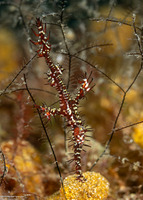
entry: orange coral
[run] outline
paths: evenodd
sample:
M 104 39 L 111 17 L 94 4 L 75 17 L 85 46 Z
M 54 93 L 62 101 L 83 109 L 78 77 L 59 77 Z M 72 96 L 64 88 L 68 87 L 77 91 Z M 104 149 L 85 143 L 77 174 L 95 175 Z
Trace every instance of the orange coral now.
M 4 78 L 8 78 L 11 73 L 13 73 L 19 64 L 18 62 L 19 60 L 18 56 L 19 56 L 18 46 L 14 37 L 11 33 L 4 29 L 2 29 L 0 33 L 0 58 L 1 62 L 0 69 L 1 73 L 0 74 L 0 81 L 6 79 Z
M 6 142 L 3 142 L 1 146 L 6 158 L 6 166 L 8 170 L 6 177 L 7 185 L 9 184 L 8 188 L 11 187 L 13 188 L 9 189 L 12 192 L 8 195 L 15 195 L 19 193 L 21 196 L 21 190 L 20 185 L 24 187 L 27 193 L 35 193 L 41 196 L 42 196 L 44 189 L 42 183 L 42 177 L 40 173 L 41 163 L 40 156 L 36 150 L 29 142 L 25 141 L 24 140 L 19 142 L 15 148 L 16 143 L 12 140 L 10 140 Z M 11 183 L 12 179 L 14 182 L 14 184 Z M 22 182 L 19 184 L 20 178 Z M 18 173 L 18 178 L 17 176 Z

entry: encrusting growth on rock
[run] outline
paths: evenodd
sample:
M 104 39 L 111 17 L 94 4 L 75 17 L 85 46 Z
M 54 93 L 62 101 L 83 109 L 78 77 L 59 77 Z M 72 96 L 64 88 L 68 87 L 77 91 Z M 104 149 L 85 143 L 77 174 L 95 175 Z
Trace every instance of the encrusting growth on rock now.
M 65 178 L 63 184 L 65 193 L 63 192 L 63 188 L 60 189 L 60 193 L 58 194 L 53 195 L 49 198 L 46 200 L 65 200 L 65 194 L 67 200 L 106 200 L 109 193 L 109 183 L 100 173 L 90 172 L 86 172 L 82 174 L 85 177 L 86 181 L 84 182 L 78 181 L 76 177 L 76 175 L 72 175 Z

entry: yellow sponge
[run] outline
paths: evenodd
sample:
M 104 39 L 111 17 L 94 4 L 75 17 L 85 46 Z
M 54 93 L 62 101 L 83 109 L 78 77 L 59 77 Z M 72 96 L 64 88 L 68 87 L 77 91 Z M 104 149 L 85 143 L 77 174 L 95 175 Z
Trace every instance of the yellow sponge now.
M 84 182 L 82 182 L 76 179 L 77 176 L 75 175 L 69 176 L 66 178 L 65 179 L 63 183 L 64 184 L 64 188 L 67 200 L 104 200 L 107 198 L 109 191 L 109 183 L 100 173 L 90 172 L 86 172 L 82 174 L 85 177 L 86 181 Z M 61 188 L 59 200 L 65 200 L 65 196 L 62 188 Z
M 132 135 L 134 142 L 137 143 L 143 150 L 143 125 L 141 124 L 139 125 L 138 126 L 134 128 L 134 131 Z

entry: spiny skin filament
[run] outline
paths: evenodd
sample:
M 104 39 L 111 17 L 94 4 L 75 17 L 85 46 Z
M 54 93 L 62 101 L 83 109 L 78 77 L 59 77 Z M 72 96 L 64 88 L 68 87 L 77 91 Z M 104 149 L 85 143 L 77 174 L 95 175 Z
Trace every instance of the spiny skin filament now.
M 65 117 L 67 122 L 67 126 L 69 126 L 72 132 L 72 136 L 73 146 L 74 152 L 73 159 L 71 159 L 75 161 L 75 170 L 77 175 L 77 179 L 83 181 L 84 179 L 83 174 L 82 176 L 81 161 L 81 157 L 82 147 L 87 144 L 85 144 L 85 134 L 87 131 L 82 122 L 78 113 L 77 109 L 79 102 L 79 100 L 83 98 L 87 92 L 91 90 L 93 88 L 89 86 L 93 80 L 89 81 L 89 78 L 85 78 L 81 81 L 79 81 L 80 85 L 81 85 L 77 94 L 73 100 L 70 96 L 64 83 L 63 84 L 62 74 L 64 69 L 59 65 L 53 63 L 50 57 L 50 54 L 51 46 L 48 41 L 49 39 L 49 34 L 47 38 L 46 33 L 46 25 L 44 28 L 42 22 L 38 17 L 36 20 L 36 25 L 38 29 L 38 33 L 34 32 L 35 36 L 39 37 L 38 42 L 31 42 L 35 45 L 37 45 L 40 47 L 37 51 L 39 57 L 44 57 L 47 64 L 50 70 L 46 73 L 47 75 L 49 84 L 57 90 L 59 97 L 60 103 L 60 107 L 59 109 L 53 108 L 48 107 L 44 105 L 44 106 L 35 105 L 35 107 L 40 109 L 40 111 L 48 121 L 52 118 L 50 117 L 53 116 L 59 115 Z

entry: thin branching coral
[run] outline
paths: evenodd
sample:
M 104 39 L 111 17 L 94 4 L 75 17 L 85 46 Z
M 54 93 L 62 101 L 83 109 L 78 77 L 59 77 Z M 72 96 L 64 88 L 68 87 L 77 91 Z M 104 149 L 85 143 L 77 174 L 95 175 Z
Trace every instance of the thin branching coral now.
M 62 0 L 57 1 L 19 0 L 8 1 L 4 0 L 0 2 L 0 22 L 6 26 L 10 24 L 7 30 L 12 29 L 17 42 L 2 30 L 0 37 L 7 39 L 5 44 L 1 38 L 0 47 L 2 53 L 0 57 L 0 81 L 2 80 L 0 95 L 0 134 L 1 141 L 0 160 L 0 179 L 0 199 L 24 199 L 33 200 L 42 199 L 46 200 L 83 199 L 106 199 L 115 200 L 124 199 L 143 200 L 143 187 L 142 183 L 143 169 L 143 152 L 142 148 L 143 139 L 142 134 L 143 130 L 141 125 L 143 121 L 140 115 L 143 109 L 142 99 L 143 95 L 142 89 L 143 47 L 143 28 L 141 20 L 142 14 L 142 1 L 138 0 L 129 7 L 119 8 L 119 1 L 111 0 L 108 10 L 103 7 L 103 1 L 90 1 L 82 0 L 78 2 L 74 0 L 70 1 Z M 87 94 L 85 101 L 79 102 L 91 88 L 90 79 L 83 74 L 92 72 L 93 82 L 97 84 L 94 91 Z M 35 100 L 34 105 L 39 115 L 37 120 L 33 115 L 31 100 L 26 91 Z M 87 137 L 92 137 L 89 142 L 92 148 L 85 153 L 86 149 L 85 145 Z M 39 50 L 35 53 L 31 50 L 35 47 L 30 43 L 30 36 Z M 66 140 L 70 140 L 73 154 L 69 154 Z M 44 86 L 44 75 L 45 71 L 50 87 Z M 95 173 L 83 172 L 93 170 L 96 164 L 96 172 L 102 173 L 103 177 Z M 16 70 L 22 59 L 26 60 L 16 74 Z M 87 133 L 85 123 L 89 125 L 92 134 Z M 34 27 L 35 18 L 40 19 L 36 27 Z M 74 168 L 77 175 L 69 176 Z M 107 198 L 109 185 L 104 176 L 110 183 L 110 192 Z M 41 156 L 40 160 L 34 159 L 34 155 Z M 60 192 L 55 193 L 60 187 L 60 179 L 62 184 Z M 42 129 L 37 126 L 40 118 Z M 83 182 L 76 180 L 77 176 L 81 180 L 85 178 Z M 45 58 L 45 63 L 42 58 L 36 59 L 37 56 Z M 13 78 L 7 77 L 14 72 Z M 46 35 L 46 26 L 50 34 Z M 30 33 L 33 26 L 34 35 Z M 6 84 L 5 78 L 10 78 Z M 79 83 L 82 88 L 77 89 Z M 20 47 L 23 52 L 17 51 Z M 20 95 L 21 90 L 26 92 Z M 138 15 L 137 19 L 133 12 Z M 47 121 L 51 123 L 46 126 Z M 43 29 L 39 26 L 43 25 Z

